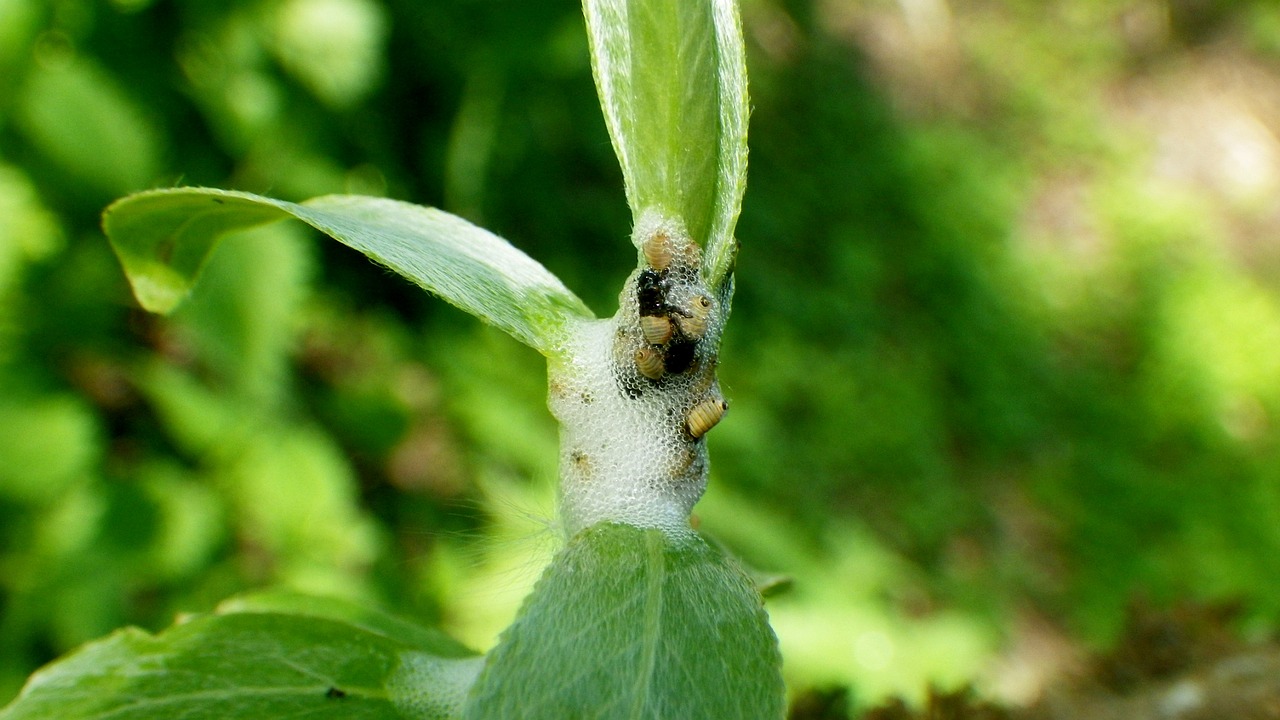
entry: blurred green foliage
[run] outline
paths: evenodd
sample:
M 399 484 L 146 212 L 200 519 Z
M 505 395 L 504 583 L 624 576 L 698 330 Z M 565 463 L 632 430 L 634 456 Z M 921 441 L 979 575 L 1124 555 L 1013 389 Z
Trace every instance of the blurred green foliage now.
M 715 476 L 700 510 L 705 530 L 758 567 L 794 576 L 793 590 L 769 601 L 793 687 L 854 682 L 860 698 L 891 690 L 918 692 L 924 679 L 1002 681 L 989 664 L 1033 616 L 1088 644 L 1107 641 L 1131 599 L 1240 599 L 1255 629 L 1274 628 L 1280 613 L 1280 352 L 1279 144 L 1280 12 L 1273 3 L 1172 0 L 937 1 L 747 0 L 744 5 L 753 85 L 751 181 L 739 230 L 738 292 L 721 371 L 733 410 L 711 439 Z M 176 184 L 224 186 L 295 200 L 330 192 L 381 194 L 442 207 L 484 224 L 537 257 L 603 315 L 634 260 L 621 181 L 595 99 L 578 3 L 374 0 L 0 0 L 0 702 L 41 662 L 125 623 L 156 629 L 247 587 L 274 586 L 338 595 L 420 616 L 483 648 L 509 619 L 552 542 L 556 430 L 546 409 L 542 359 L 336 245 L 280 224 L 226 242 L 188 306 L 168 320 L 138 311 L 96 222 L 104 204 L 129 191 Z

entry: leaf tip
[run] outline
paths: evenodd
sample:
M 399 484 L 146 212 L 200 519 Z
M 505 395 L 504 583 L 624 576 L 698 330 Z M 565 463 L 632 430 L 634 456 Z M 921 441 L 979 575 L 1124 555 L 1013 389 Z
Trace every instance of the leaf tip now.
M 127 274 L 134 295 L 141 307 L 149 312 L 166 315 L 172 312 L 189 294 L 190 286 L 177 274 L 158 264 L 144 272 L 130 270 Z

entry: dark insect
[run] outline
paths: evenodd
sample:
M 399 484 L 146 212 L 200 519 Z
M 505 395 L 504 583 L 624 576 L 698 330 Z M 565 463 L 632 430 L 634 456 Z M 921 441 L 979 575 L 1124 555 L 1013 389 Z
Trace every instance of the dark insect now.
M 656 316 L 665 314 L 668 310 L 666 299 L 669 289 L 669 282 L 666 271 L 660 272 L 646 269 L 640 273 L 637 279 L 637 299 L 640 316 Z
M 666 372 L 670 374 L 678 374 L 683 372 L 691 366 L 695 356 L 696 342 L 684 337 L 680 336 L 672 340 L 666 349 L 664 367 Z
M 324 696 L 329 699 L 335 699 L 340 700 L 347 697 L 347 693 L 339 688 L 330 685 Z

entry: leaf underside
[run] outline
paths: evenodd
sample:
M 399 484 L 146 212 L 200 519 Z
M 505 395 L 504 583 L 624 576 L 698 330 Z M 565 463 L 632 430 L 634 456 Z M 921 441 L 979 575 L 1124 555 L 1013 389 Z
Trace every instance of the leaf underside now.
M 576 319 L 593 317 L 589 309 L 550 272 L 508 242 L 456 216 L 437 209 L 385 199 L 357 196 L 325 196 L 296 204 L 246 193 L 204 188 L 179 188 L 138 193 L 117 201 L 104 212 L 103 227 L 126 272 L 139 303 L 149 311 L 165 313 L 176 307 L 192 288 L 207 257 L 223 235 L 286 218 L 295 218 L 355 249 L 456 306 L 504 330 L 545 354 L 554 354 L 567 324 Z
M 784 696 L 777 645 L 758 594 L 741 570 L 695 535 L 673 538 L 662 531 L 602 523 L 576 535 L 550 565 L 515 621 L 492 651 L 465 707 L 468 720 L 505 718 L 550 719 L 577 717 L 630 719 L 659 718 L 776 719 L 783 715 Z

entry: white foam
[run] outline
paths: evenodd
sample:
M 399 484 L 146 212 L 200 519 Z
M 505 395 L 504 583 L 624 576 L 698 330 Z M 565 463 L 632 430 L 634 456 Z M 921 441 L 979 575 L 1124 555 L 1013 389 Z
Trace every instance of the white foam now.
M 635 365 L 635 351 L 647 346 L 639 326 L 637 282 L 645 267 L 638 269 L 623 286 L 618 313 L 611 319 L 584 322 L 571 327 L 563 359 L 550 367 L 550 408 L 561 424 L 560 491 L 561 514 L 568 535 L 600 522 L 613 521 L 680 534 L 690 532 L 688 521 L 692 508 L 706 488 L 707 460 L 705 441 L 691 437 L 684 424 L 691 408 L 708 399 L 722 399 L 715 377 L 716 355 L 724 316 L 720 304 L 701 283 L 696 249 L 677 224 L 646 217 L 637 227 L 637 232 L 660 232 L 672 239 L 679 260 L 663 275 L 663 296 L 673 318 L 689 312 L 699 297 L 711 300 L 706 333 L 694 342 L 677 337 L 672 343 L 687 342 L 693 345 L 687 369 L 670 372 L 657 381 L 641 375 Z
M 401 715 L 412 720 L 444 720 L 457 717 L 468 692 L 483 668 L 485 660 L 483 656 L 463 658 L 444 658 L 423 652 L 409 651 L 400 654 L 400 662 L 387 681 L 386 687 L 392 703 Z

